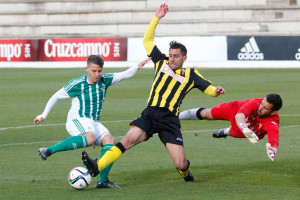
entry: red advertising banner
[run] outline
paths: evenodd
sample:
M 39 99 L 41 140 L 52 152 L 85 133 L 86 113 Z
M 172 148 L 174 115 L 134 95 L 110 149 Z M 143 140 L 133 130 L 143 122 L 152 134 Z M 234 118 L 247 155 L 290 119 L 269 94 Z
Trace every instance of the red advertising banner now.
M 0 40 L 0 61 L 85 61 L 88 56 L 92 54 L 98 54 L 102 56 L 105 61 L 127 61 L 127 38 L 60 38 L 62 39 L 57 38 L 53 39 L 28 40 L 22 39 Z
M 92 54 L 98 54 L 102 56 L 105 61 L 127 61 L 127 38 L 66 38 L 64 39 L 47 39 L 39 40 L 39 60 L 42 61 L 85 61 L 87 57 Z
M 0 39 L 0 61 L 35 61 L 37 60 L 38 52 L 37 47 L 38 49 L 38 40 L 33 40 L 13 39 L 6 40 L 4 39 Z

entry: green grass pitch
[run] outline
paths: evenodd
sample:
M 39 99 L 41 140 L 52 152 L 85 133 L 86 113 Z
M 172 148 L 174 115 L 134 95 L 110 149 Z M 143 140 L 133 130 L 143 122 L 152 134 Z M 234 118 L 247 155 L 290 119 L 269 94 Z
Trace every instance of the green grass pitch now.
M 68 172 L 74 167 L 83 165 L 81 161 L 81 153 L 82 149 L 54 154 L 43 162 L 38 155 L 37 148 L 52 145 L 58 141 L 69 136 L 64 125 L 70 104 L 70 100 L 59 101 L 42 126 L 33 126 L 33 119 L 42 112 L 48 99 L 69 80 L 85 73 L 84 69 L 0 69 L 0 185 L 0 199 L 155 199 L 263 199 L 300 199 L 300 69 L 199 69 L 200 73 L 206 78 L 212 81 L 214 85 L 222 85 L 226 90 L 226 95 L 216 98 L 209 97 L 195 89 L 187 95 L 180 110 L 197 107 L 209 107 L 224 102 L 264 96 L 270 92 L 279 93 L 283 99 L 283 107 L 279 113 L 281 117 L 280 126 L 280 142 L 278 154 L 275 162 L 271 162 L 268 158 L 265 151 L 266 138 L 254 146 L 245 139 L 237 139 L 233 138 L 219 139 L 212 138 L 211 134 L 214 129 L 228 126 L 228 122 L 220 121 L 183 121 L 182 126 L 186 155 L 191 162 L 191 169 L 195 177 L 195 181 L 191 183 L 185 183 L 176 171 L 167 152 L 157 136 L 132 148 L 123 155 L 114 165 L 109 177 L 114 182 L 120 186 L 121 190 L 105 189 L 94 189 L 96 178 L 87 189 L 80 191 L 75 190 L 68 184 L 67 179 Z M 133 78 L 122 82 L 109 88 L 102 115 L 102 122 L 119 141 L 129 129 L 128 122 L 139 115 L 145 107 L 153 77 L 153 69 L 143 69 Z M 90 148 L 84 149 L 93 157 L 98 157 L 101 147 Z M 125 69 L 104 69 L 104 72 L 120 71 Z

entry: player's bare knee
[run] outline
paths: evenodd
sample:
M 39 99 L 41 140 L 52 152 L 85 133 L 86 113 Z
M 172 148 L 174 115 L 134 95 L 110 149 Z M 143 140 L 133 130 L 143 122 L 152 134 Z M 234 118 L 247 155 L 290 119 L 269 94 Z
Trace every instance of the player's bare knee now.
M 90 146 L 94 144 L 96 140 L 95 136 L 93 132 L 88 132 L 84 134 L 83 135 L 87 138 L 88 146 Z
M 110 134 L 106 134 L 102 139 L 101 143 L 102 145 L 109 144 L 115 144 L 116 143 L 114 137 Z

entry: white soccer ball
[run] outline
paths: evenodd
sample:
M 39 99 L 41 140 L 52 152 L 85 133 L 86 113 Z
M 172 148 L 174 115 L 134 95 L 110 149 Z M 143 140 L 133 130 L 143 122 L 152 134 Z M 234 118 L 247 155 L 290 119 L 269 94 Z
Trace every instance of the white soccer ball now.
M 69 172 L 68 179 L 69 184 L 74 188 L 80 190 L 85 188 L 88 187 L 91 182 L 91 176 L 89 172 L 86 168 L 82 167 L 75 167 Z

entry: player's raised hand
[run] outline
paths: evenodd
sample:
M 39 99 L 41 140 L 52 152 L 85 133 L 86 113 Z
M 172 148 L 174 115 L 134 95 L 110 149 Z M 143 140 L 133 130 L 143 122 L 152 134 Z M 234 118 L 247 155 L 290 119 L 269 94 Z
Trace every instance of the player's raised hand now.
M 168 11 L 168 7 L 167 4 L 164 3 L 160 5 L 160 6 L 157 10 L 155 14 L 155 16 L 159 18 L 159 19 L 163 18 Z
M 148 63 L 151 59 L 151 57 L 148 57 L 148 58 L 144 60 L 138 64 L 138 68 L 141 69 L 145 66 L 144 65 Z
M 38 124 L 46 119 L 40 115 L 39 115 L 34 119 L 33 123 L 34 121 L 34 124 Z
M 249 129 L 247 125 L 243 124 L 241 126 L 240 124 L 240 129 L 247 139 L 253 144 L 258 143 L 259 139 L 255 133 L 250 129 Z
M 215 91 L 216 93 L 221 94 L 225 94 L 225 89 L 220 86 L 216 86 Z
M 273 161 L 274 161 L 277 153 L 277 148 L 276 147 L 272 147 L 270 143 L 266 143 L 266 149 L 268 157 Z

